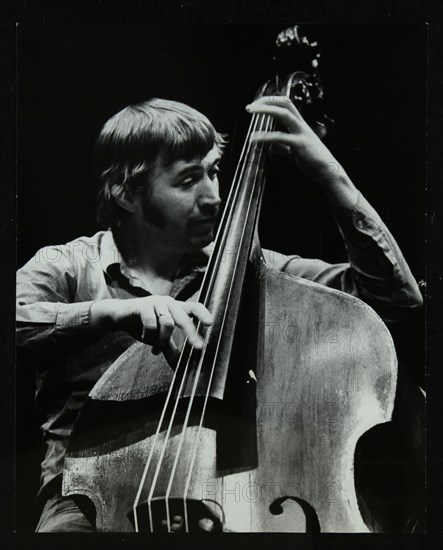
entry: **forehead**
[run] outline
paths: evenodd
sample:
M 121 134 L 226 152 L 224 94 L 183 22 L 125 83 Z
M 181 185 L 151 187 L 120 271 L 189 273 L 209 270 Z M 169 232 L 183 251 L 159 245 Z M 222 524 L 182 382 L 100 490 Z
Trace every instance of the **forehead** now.
M 173 162 L 167 166 L 162 165 L 161 159 L 158 159 L 156 165 L 155 174 L 157 175 L 162 172 L 164 173 L 173 174 L 188 168 L 203 168 L 207 165 L 212 165 L 221 159 L 222 154 L 217 145 L 214 145 L 212 149 L 203 157 L 195 157 L 189 160 L 180 159 Z

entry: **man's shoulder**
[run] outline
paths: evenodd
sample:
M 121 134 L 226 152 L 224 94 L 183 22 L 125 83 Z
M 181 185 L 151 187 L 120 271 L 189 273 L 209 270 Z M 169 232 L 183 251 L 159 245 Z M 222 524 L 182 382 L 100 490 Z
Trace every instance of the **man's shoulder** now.
M 38 250 L 28 263 L 36 263 L 42 266 L 46 264 L 62 269 L 66 268 L 68 264 L 72 265 L 97 261 L 101 257 L 103 244 L 106 239 L 107 231 L 99 231 L 91 236 L 81 236 L 62 244 L 52 244 L 44 246 Z
M 106 231 L 99 231 L 91 236 L 80 236 L 65 244 L 64 248 L 77 263 L 81 265 L 99 264 L 106 271 L 109 265 L 120 262 L 121 258 L 114 240 L 111 229 Z

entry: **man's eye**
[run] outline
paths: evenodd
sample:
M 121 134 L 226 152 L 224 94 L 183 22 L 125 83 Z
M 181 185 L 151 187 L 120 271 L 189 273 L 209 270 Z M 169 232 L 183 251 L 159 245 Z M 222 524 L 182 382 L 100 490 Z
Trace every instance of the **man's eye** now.
M 218 166 L 216 167 L 215 167 L 209 171 L 209 176 L 212 180 L 213 179 L 221 172 L 221 170 Z
M 193 176 L 194 177 L 188 177 L 183 180 L 182 179 L 181 186 L 184 187 L 188 187 L 192 185 L 197 181 L 197 177 Z

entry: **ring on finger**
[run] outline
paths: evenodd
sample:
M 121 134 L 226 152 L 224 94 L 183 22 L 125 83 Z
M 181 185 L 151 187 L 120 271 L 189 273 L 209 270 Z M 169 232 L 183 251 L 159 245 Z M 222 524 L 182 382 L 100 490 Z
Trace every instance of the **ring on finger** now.
M 168 312 L 161 312 L 156 314 L 159 322 L 162 317 L 166 317 L 169 322 L 173 323 L 173 319 L 171 314 Z

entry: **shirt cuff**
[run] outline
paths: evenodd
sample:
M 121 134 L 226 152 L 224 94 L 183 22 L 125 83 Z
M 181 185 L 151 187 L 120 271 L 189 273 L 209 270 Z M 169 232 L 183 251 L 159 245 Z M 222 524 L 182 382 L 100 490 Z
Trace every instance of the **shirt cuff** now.
M 57 314 L 55 326 L 55 331 L 57 335 L 64 336 L 71 336 L 75 332 L 82 332 L 86 329 L 90 329 L 90 313 L 91 307 L 94 301 L 86 301 L 88 302 L 83 302 L 67 304 L 60 304 Z

